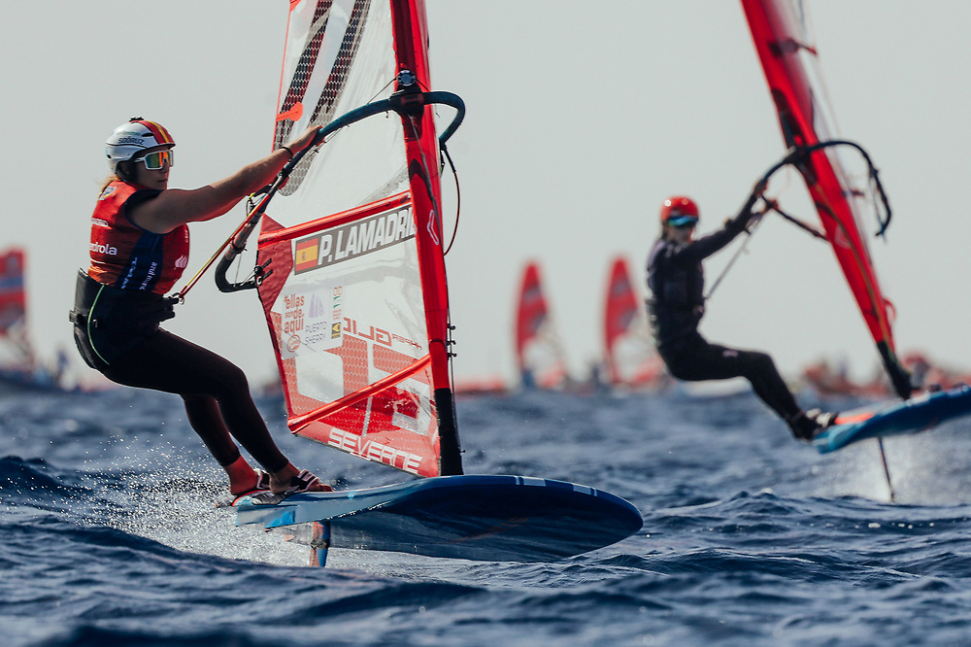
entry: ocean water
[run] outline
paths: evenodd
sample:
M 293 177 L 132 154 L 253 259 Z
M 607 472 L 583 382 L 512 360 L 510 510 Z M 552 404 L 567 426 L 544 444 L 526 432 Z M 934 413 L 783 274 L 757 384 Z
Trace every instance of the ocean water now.
M 622 495 L 643 511 L 644 527 L 637 535 L 610 547 L 557 563 L 521 564 L 440 560 L 400 554 L 331 550 L 327 569 L 306 568 L 308 549 L 250 527 L 235 528 L 232 511 L 212 507 L 227 482 L 192 432 L 175 397 L 123 388 L 98 394 L 24 394 L 0 396 L 0 643 L 7 646 L 130 645 L 250 646 L 349 645 L 752 645 L 969 644 L 971 637 L 971 422 L 961 421 L 915 436 L 888 439 L 885 444 L 897 502 L 892 503 L 875 442 L 866 442 L 826 456 L 792 440 L 783 426 L 749 392 L 728 396 L 527 393 L 459 399 L 459 417 L 467 473 L 523 474 L 573 481 Z M 288 435 L 278 401 L 265 401 L 261 407 L 282 447 L 298 465 L 312 469 L 339 487 L 364 487 L 402 481 L 403 475 Z

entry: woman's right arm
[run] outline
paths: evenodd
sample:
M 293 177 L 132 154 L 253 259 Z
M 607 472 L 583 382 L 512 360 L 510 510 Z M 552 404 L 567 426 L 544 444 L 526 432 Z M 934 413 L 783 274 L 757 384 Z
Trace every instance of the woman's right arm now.
M 211 220 L 226 213 L 244 197 L 270 183 L 293 156 L 284 148 L 278 148 L 267 156 L 242 168 L 229 177 L 196 189 L 166 189 L 153 198 L 132 206 L 129 216 L 135 224 L 149 231 L 165 234 L 188 222 Z M 286 146 L 295 154 L 310 145 L 320 127 L 312 127 Z

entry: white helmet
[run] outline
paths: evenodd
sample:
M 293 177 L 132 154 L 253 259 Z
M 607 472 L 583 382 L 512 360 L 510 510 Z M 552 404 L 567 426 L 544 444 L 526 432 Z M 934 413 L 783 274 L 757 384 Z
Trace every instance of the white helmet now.
M 124 124 L 115 129 L 106 142 L 106 154 L 110 171 L 115 174 L 117 162 L 129 160 L 143 150 L 162 145 L 175 146 L 174 140 L 166 129 L 159 124 L 151 121 L 144 120 L 140 117 L 134 117 Z

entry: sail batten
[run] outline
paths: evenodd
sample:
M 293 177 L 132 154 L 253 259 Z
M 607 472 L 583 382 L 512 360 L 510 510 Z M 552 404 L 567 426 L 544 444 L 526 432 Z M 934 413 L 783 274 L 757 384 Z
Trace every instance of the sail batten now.
M 260 244 L 267 245 L 307 235 L 330 226 L 336 226 L 398 207 L 410 204 L 411 200 L 409 192 L 403 192 L 396 195 L 340 213 L 330 215 L 320 219 L 299 224 L 289 228 L 261 233 L 259 240 Z
M 389 376 L 351 394 L 303 415 L 290 418 L 288 422 L 292 429 L 299 430 L 310 422 L 324 419 L 329 416 L 336 415 L 370 397 L 412 376 L 422 370 L 426 369 L 430 361 L 430 356 L 425 356 L 424 358 Z

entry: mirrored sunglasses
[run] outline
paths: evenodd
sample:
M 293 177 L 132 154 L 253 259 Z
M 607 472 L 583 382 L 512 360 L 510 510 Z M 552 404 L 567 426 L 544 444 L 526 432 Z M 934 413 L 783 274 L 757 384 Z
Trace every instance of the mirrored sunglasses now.
M 681 229 L 694 228 L 698 222 L 697 218 L 685 216 L 669 219 L 668 224 L 676 228 Z
M 152 152 L 142 157 L 132 159 L 132 163 L 143 162 L 147 170 L 161 170 L 166 162 L 170 168 L 174 166 L 174 151 L 170 149 Z

